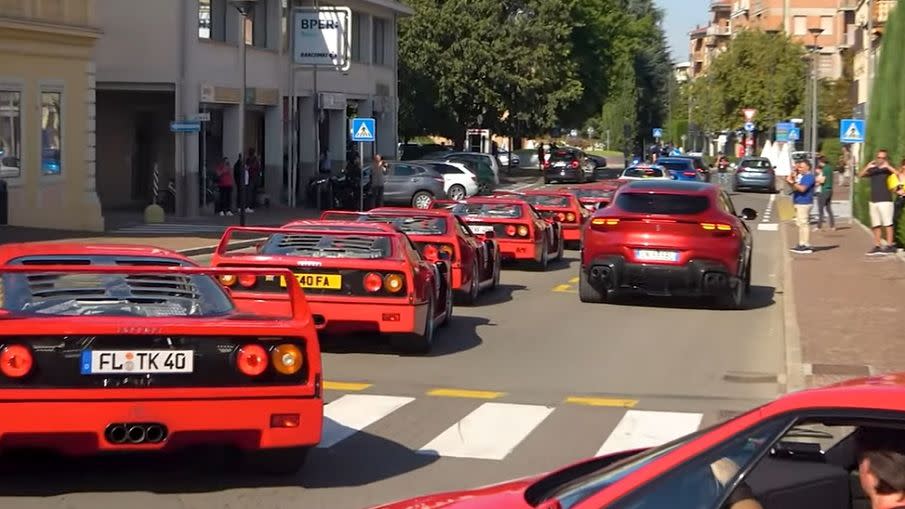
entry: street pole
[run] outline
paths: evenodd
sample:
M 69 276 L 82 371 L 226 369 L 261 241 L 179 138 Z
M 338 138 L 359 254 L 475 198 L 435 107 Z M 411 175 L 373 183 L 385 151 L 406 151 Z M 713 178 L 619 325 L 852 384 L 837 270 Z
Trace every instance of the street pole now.
M 202 205 L 202 209 L 206 211 L 207 205 L 207 198 L 206 196 L 208 187 L 207 160 L 206 133 L 206 127 L 207 121 L 201 121 L 201 153 L 202 161 L 200 171 L 202 175 L 202 190 L 201 195 Z M 206 117 L 207 111 L 206 105 L 202 108 L 202 112 Z
M 816 171 L 817 163 L 818 138 L 819 132 L 818 127 L 819 117 L 818 112 L 819 108 L 818 101 L 818 76 L 819 36 L 825 31 L 821 28 L 812 28 L 808 30 L 814 38 L 812 65 L 813 70 L 811 122 L 811 145 L 812 169 Z
M 248 202 L 247 191 L 248 178 L 246 170 L 246 163 L 244 159 L 244 152 L 246 104 L 247 99 L 246 95 L 247 77 L 246 54 L 247 50 L 246 45 L 246 17 L 249 11 L 240 9 L 241 18 L 240 18 L 242 30 L 239 42 L 240 50 L 241 81 L 238 126 L 238 140 L 240 149 L 239 202 L 239 210 L 240 226 L 246 226 L 246 210 Z
M 364 150 L 364 142 L 359 142 L 360 174 L 359 178 L 360 184 L 360 204 L 359 211 L 364 211 L 364 181 L 363 176 L 364 162 L 363 158 Z M 379 171 L 376 168 L 372 168 L 372 175 L 371 179 L 373 180 L 375 171 Z

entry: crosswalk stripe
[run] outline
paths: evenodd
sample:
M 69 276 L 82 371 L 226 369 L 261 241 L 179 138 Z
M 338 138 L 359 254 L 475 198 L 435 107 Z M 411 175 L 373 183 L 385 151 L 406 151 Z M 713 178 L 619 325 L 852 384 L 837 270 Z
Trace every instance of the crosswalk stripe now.
M 621 451 L 656 446 L 674 440 L 697 430 L 703 417 L 702 413 L 673 412 L 628 410 L 598 451 L 597 456 Z
M 450 427 L 419 450 L 418 453 L 449 457 L 497 460 L 502 460 L 556 409 L 546 406 L 499 403 L 485 403 Z
M 324 416 L 322 440 L 317 448 L 329 448 L 359 432 L 365 428 L 412 402 L 416 398 L 376 395 L 349 394 L 341 397 L 324 406 Z

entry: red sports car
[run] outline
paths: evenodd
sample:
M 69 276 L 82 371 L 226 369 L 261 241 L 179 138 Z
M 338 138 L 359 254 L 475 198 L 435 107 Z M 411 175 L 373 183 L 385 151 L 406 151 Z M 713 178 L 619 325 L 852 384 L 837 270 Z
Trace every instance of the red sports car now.
M 619 292 L 637 292 L 649 295 L 684 295 L 717 297 L 722 307 L 738 309 L 743 307 L 745 298 L 750 290 L 752 250 L 752 235 L 744 220 L 753 220 L 757 215 L 753 209 L 744 209 L 738 215 L 729 196 L 716 185 L 692 181 L 640 180 L 622 186 L 617 192 L 611 205 L 596 212 L 585 228 L 580 274 L 579 293 L 582 302 L 604 302 L 613 298 Z
M 581 228 L 591 214 L 582 207 L 578 199 L 572 193 L 560 191 L 533 190 L 524 192 L 523 198 L 535 208 L 543 217 L 557 221 L 562 225 L 562 234 L 564 241 L 577 249 L 581 244 Z
M 447 324 L 451 317 L 453 304 L 448 262 L 425 260 L 406 235 L 388 224 L 326 221 L 299 221 L 277 228 L 228 228 L 210 262 L 216 267 L 282 267 L 291 269 L 304 290 L 318 330 L 327 333 L 377 332 L 389 335 L 394 348 L 408 352 L 426 353 L 431 350 L 436 326 Z M 262 313 L 274 308 L 283 298 L 280 294 L 286 282 L 282 279 L 271 281 L 236 281 L 229 285 L 233 297 L 241 308 Z M 256 234 L 266 238 L 254 252 L 229 251 L 230 239 L 239 232 Z
M 598 209 L 608 205 L 612 201 L 612 197 L 618 189 L 620 185 L 608 184 L 590 184 L 592 185 L 570 187 L 565 190 L 577 198 L 584 209 L 592 213 Z
M 481 239 L 471 233 L 464 221 L 447 210 L 416 210 L 409 208 L 374 208 L 366 213 L 339 211 L 326 211 L 321 216 L 321 220 L 353 220 L 361 222 L 381 222 L 390 223 L 409 237 L 420 250 L 423 257 L 430 261 L 445 260 L 451 264 L 453 290 L 460 293 L 463 303 L 471 305 L 476 302 L 482 290 L 493 289 L 498 285 L 500 276 L 500 250 L 494 239 Z
M 244 451 L 252 467 L 275 473 L 295 472 L 302 466 L 308 450 L 320 442 L 323 414 L 321 353 L 309 310 L 298 284 L 282 290 L 289 304 L 287 316 L 262 318 L 237 311 L 229 293 L 217 280 L 228 275 L 221 269 L 199 268 L 190 260 L 170 251 L 149 247 L 42 243 L 0 246 L 0 403 L 0 451 L 36 447 L 73 455 L 123 451 L 163 451 L 198 445 L 228 445 Z M 241 281 L 290 276 L 288 269 L 270 269 L 240 271 L 234 276 Z
M 794 508 L 847 509 L 875 507 L 901 507 L 901 458 L 905 453 L 905 374 L 894 374 L 792 393 L 744 414 L 663 445 L 646 450 L 622 452 L 593 458 L 550 473 L 479 489 L 426 496 L 385 505 L 377 509 L 491 509 L 753 509 Z
M 460 216 L 476 235 L 496 239 L 503 259 L 520 261 L 527 260 L 536 263 L 541 270 L 546 270 L 550 260 L 558 260 L 562 258 L 564 249 L 561 227 L 557 222 L 544 219 L 532 206 L 521 198 L 483 197 L 473 197 L 456 204 L 451 209 L 454 214 Z

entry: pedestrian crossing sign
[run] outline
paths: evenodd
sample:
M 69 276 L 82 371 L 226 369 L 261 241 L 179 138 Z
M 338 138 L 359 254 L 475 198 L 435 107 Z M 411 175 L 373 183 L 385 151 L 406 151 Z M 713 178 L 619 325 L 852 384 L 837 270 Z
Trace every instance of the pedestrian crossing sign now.
M 840 121 L 840 141 L 843 143 L 864 143 L 865 139 L 865 121 L 862 119 L 844 119 Z
M 351 121 L 351 129 L 352 141 L 357 142 L 373 142 L 376 138 L 375 134 L 376 128 L 376 123 L 374 118 L 353 118 Z

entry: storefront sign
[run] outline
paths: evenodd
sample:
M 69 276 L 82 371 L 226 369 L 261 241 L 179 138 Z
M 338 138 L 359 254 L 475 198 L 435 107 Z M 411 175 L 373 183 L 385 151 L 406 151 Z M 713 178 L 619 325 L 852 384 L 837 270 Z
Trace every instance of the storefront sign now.
M 351 61 L 352 13 L 348 7 L 303 7 L 293 9 L 293 62 L 300 66 L 316 66 L 325 70 L 347 71 L 350 67 Z

